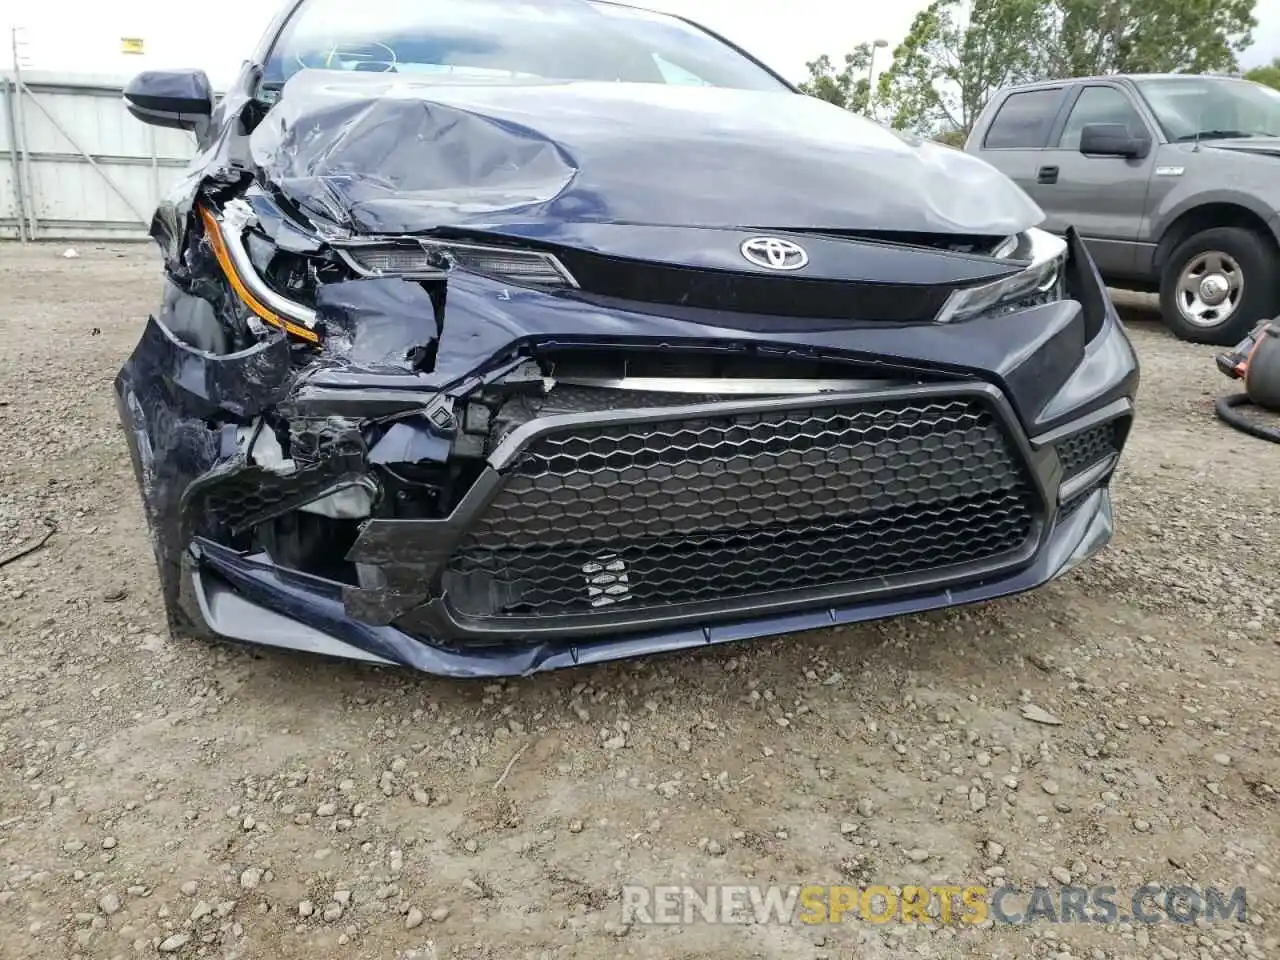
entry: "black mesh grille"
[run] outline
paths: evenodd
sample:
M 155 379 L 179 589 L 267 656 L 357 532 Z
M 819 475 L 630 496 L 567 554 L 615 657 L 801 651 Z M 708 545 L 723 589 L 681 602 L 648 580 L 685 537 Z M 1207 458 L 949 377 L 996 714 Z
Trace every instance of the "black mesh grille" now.
M 730 414 L 693 420 L 582 426 L 542 435 L 513 464 L 506 485 L 472 527 L 447 565 L 445 585 L 455 610 L 470 617 L 556 617 L 710 601 L 744 600 L 775 591 L 830 588 L 1008 557 L 1023 549 L 1036 530 L 1037 499 L 1017 451 L 1006 439 L 999 420 L 981 399 L 950 398 Z
M 1067 479 L 1091 467 L 1110 456 L 1118 452 L 1120 424 L 1115 420 L 1080 431 L 1057 442 L 1056 447 L 1064 472 L 1063 478 Z
M 314 462 L 334 455 L 361 454 L 365 447 L 358 428 L 349 421 L 338 418 L 297 418 L 290 424 L 290 456 L 296 460 Z
M 315 464 L 309 464 L 287 474 L 256 466 L 249 466 L 234 472 L 216 473 L 196 481 L 187 492 L 184 514 L 195 521 L 198 532 L 215 535 L 228 533 L 237 534 L 267 519 L 293 510 L 314 500 L 343 478 L 357 476 L 363 472 L 363 457 L 356 452 L 345 452 Z

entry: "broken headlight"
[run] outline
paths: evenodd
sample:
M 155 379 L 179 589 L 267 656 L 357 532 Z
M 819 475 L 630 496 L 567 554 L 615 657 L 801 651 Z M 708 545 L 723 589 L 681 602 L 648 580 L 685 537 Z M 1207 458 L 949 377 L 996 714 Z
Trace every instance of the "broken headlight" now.
M 1045 231 L 1033 228 L 1022 235 L 1015 250 L 1011 254 L 1011 259 L 1025 262 L 1025 267 L 1018 272 L 990 283 L 955 291 L 948 299 L 935 321 L 939 323 L 955 322 L 1003 308 L 1012 309 L 1060 300 L 1064 289 L 1064 273 L 1068 248 L 1065 240 Z
M 312 343 L 319 343 L 320 337 L 315 330 L 316 316 L 314 309 L 282 295 L 268 285 L 257 269 L 245 241 L 245 230 L 256 222 L 256 216 L 248 203 L 237 199 L 226 203 L 220 217 L 206 206 L 200 206 L 200 213 L 210 245 L 229 285 L 251 313 L 264 323 Z
M 558 288 L 574 288 L 579 285 L 558 258 L 548 252 L 523 248 L 430 238 L 421 238 L 408 243 L 363 243 L 340 246 L 337 250 L 354 271 L 364 276 L 417 278 L 442 276 L 456 268 L 518 285 Z

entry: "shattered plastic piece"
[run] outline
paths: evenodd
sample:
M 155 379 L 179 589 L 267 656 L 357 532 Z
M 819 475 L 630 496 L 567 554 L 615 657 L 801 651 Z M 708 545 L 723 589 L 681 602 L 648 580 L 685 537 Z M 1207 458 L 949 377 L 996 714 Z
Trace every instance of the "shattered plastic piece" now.
M 370 451 L 369 462 L 379 464 L 402 463 L 412 464 L 425 461 L 444 462 L 448 459 L 451 447 L 450 441 L 416 423 L 403 421 L 393 425 L 378 443 Z

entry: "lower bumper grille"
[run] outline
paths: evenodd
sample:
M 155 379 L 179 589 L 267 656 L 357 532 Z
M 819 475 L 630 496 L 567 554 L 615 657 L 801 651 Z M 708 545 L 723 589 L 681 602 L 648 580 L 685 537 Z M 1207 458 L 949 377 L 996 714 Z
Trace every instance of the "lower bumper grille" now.
M 1069 479 L 1113 455 L 1118 454 L 1122 443 L 1123 421 L 1116 419 L 1082 430 L 1059 441 L 1056 446 L 1063 469 L 1063 479 Z
M 664 609 L 674 604 L 742 602 L 770 594 L 849 587 L 944 574 L 959 578 L 976 566 L 1018 560 L 1037 534 L 1041 504 L 1026 464 L 1000 416 L 984 396 L 934 395 L 903 399 L 818 401 L 804 408 L 768 408 L 654 421 L 564 424 L 539 434 L 507 465 L 504 485 L 471 524 L 446 565 L 443 582 L 451 607 L 462 617 L 493 620 L 540 620 Z

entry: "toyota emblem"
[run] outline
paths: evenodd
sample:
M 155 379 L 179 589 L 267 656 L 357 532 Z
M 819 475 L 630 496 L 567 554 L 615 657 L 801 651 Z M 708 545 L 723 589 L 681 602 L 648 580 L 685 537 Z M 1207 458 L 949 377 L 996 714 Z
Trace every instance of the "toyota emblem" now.
M 806 251 L 796 243 L 776 237 L 760 236 L 748 239 L 742 243 L 740 250 L 745 259 L 756 266 L 773 270 L 791 271 L 801 269 L 810 262 Z

